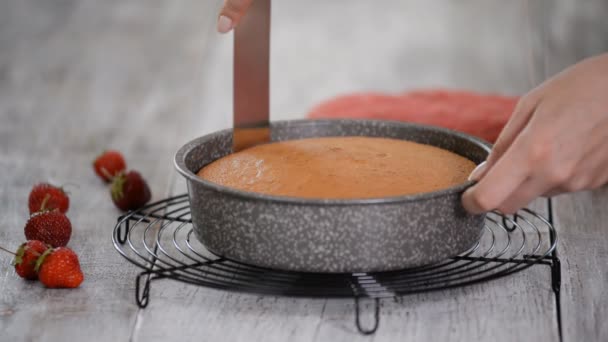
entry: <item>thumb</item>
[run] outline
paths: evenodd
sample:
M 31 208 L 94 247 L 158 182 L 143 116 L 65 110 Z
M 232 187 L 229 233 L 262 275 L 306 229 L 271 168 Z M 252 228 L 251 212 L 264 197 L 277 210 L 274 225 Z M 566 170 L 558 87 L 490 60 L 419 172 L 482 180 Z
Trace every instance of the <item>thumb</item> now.
M 225 33 L 230 32 L 233 28 L 237 26 L 239 22 L 248 9 L 251 4 L 253 0 L 225 0 L 224 4 L 221 10 L 217 25 L 217 30 L 221 33 Z

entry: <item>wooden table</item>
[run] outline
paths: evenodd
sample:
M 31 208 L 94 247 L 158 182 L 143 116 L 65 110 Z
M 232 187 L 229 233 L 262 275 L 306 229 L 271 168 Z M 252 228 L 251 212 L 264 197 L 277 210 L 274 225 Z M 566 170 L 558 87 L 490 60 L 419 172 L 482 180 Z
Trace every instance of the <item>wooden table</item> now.
M 134 279 L 139 270 L 125 262 L 112 247 L 110 236 L 119 213 L 111 203 L 108 191 L 92 172 L 91 161 L 105 147 L 124 151 L 130 168 L 140 170 L 149 181 L 155 200 L 185 192 L 184 183 L 171 165 L 175 150 L 190 138 L 231 126 L 231 36 L 219 36 L 214 30 L 219 1 L 195 0 L 2 0 L 0 6 L 0 240 L 4 247 L 15 248 L 24 240 L 22 229 L 27 218 L 27 194 L 35 182 L 72 183 L 69 215 L 75 229 L 70 245 L 79 255 L 87 280 L 76 290 L 46 290 L 38 283 L 22 281 L 14 272 L 9 254 L 0 254 L 0 341 L 124 341 L 128 340 L 265 341 L 419 341 L 557 341 L 560 327 L 565 341 L 600 341 L 608 339 L 608 307 L 607 284 L 608 240 L 606 233 L 608 191 L 554 197 L 549 213 L 544 199 L 533 205 L 545 215 L 552 215 L 560 236 L 559 253 L 562 263 L 561 307 L 557 306 L 548 268 L 535 267 L 503 279 L 463 288 L 411 296 L 383 302 L 381 329 L 371 337 L 359 335 L 353 324 L 353 301 L 289 299 L 229 293 L 166 281 L 154 283 L 148 308 L 139 310 L 134 301 Z M 576 12 L 567 0 L 546 2 L 468 0 L 427 2 L 384 0 L 381 6 L 369 1 L 310 1 L 304 4 L 293 1 L 275 1 L 273 16 L 272 65 L 272 120 L 302 117 L 313 104 L 336 94 L 358 90 L 399 91 L 417 87 L 446 86 L 519 95 L 558 69 L 587 55 L 606 50 L 605 1 L 587 1 L 585 11 Z M 542 14 L 551 17 L 548 30 L 542 30 Z M 599 35 L 581 35 L 590 29 Z

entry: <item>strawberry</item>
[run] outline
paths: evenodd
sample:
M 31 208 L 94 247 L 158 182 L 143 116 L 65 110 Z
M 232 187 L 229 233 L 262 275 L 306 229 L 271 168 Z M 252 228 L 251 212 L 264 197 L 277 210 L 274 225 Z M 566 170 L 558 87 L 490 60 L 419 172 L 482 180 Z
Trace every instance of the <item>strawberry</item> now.
M 52 185 L 47 183 L 39 183 L 33 187 L 29 195 L 28 203 L 30 214 L 40 211 L 57 209 L 63 213 L 68 211 L 70 202 L 66 192 L 61 188 Z
M 95 159 L 93 164 L 95 172 L 100 178 L 106 182 L 110 182 L 112 179 L 114 177 L 126 169 L 126 163 L 121 153 L 117 151 L 111 150 L 105 151 Z
M 38 277 L 35 267 L 38 258 L 50 247 L 40 241 L 36 240 L 30 240 L 20 246 L 17 251 L 13 264 L 15 267 L 16 273 L 21 277 L 30 280 L 36 280 Z
M 117 175 L 113 180 L 111 187 L 111 194 L 114 204 L 120 209 L 124 211 L 137 209 L 146 204 L 151 199 L 151 192 L 146 182 L 137 171 L 130 171 L 125 174 L 124 172 Z
M 66 247 L 61 247 L 48 250 L 37 259 L 36 268 L 38 272 L 39 279 L 47 288 L 78 288 L 85 278 L 81 270 L 78 257 L 72 250 Z
M 70 220 L 64 214 L 57 210 L 52 211 L 45 211 L 33 214 L 27 222 L 24 229 L 26 238 L 29 240 L 38 240 L 54 247 L 59 247 L 67 245 L 71 236 L 72 229 Z

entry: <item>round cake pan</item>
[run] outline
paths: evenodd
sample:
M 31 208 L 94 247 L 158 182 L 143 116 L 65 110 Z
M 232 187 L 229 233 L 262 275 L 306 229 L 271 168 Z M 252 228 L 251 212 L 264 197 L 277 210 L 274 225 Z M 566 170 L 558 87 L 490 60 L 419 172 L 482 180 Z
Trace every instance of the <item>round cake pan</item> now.
M 199 178 L 196 174 L 202 167 L 232 152 L 232 130 L 224 130 L 201 137 L 187 143 L 175 154 L 175 163 L 178 171 L 186 178 L 195 236 L 212 252 L 228 259 L 269 268 L 295 271 L 332 273 L 385 271 L 415 267 L 436 263 L 467 251 L 476 244 L 483 228 L 485 215 L 469 215 L 462 206 L 460 199 L 464 190 L 474 183 L 470 181 L 441 191 L 404 196 L 369 199 L 309 199 L 266 195 L 229 188 Z M 364 136 L 402 139 L 436 146 L 464 156 L 477 164 L 485 160 L 490 150 L 490 145 L 474 137 L 442 128 L 397 122 L 361 120 L 297 120 L 271 123 L 272 141 L 279 141 L 315 137 L 340 136 Z

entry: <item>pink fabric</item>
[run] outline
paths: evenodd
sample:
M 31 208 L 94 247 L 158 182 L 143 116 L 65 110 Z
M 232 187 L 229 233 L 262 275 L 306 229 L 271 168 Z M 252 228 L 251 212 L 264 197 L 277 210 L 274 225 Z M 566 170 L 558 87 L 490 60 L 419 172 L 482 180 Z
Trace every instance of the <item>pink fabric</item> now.
M 323 102 L 311 109 L 307 116 L 312 119 L 327 118 L 356 118 L 403 121 L 439 126 L 467 133 L 493 143 L 510 117 L 519 98 L 492 94 L 480 94 L 469 91 L 437 89 L 439 90 L 418 90 L 395 95 L 372 92 L 365 92 L 341 95 Z

